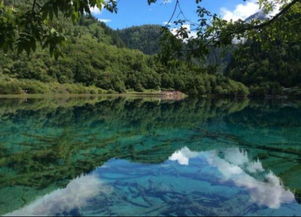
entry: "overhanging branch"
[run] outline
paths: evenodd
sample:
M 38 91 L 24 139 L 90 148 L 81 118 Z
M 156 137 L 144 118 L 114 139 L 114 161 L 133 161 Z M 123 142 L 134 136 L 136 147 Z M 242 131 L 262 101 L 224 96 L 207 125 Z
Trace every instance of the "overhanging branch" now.
M 257 25 L 251 26 L 253 25 L 248 26 L 244 29 L 245 31 L 249 30 L 258 29 L 264 28 L 264 27 L 269 25 L 276 21 L 276 20 L 284 14 L 294 5 L 298 2 L 301 2 L 301 0 L 294 0 L 292 1 L 288 4 L 277 14 L 271 19 L 267 21 Z

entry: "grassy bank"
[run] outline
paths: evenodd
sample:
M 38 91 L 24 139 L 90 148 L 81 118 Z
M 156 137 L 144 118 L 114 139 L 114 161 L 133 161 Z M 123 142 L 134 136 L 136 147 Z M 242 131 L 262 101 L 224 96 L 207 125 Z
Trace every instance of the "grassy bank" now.
M 21 79 L 11 78 L 7 76 L 0 75 L 0 98 L 55 98 L 76 97 L 103 96 L 103 95 L 110 96 L 135 96 L 158 97 L 162 97 L 166 95 L 164 91 L 151 89 L 149 90 L 143 90 L 139 92 L 132 90 L 128 90 L 123 93 L 119 93 L 115 91 L 111 90 L 106 90 L 99 88 L 95 86 L 85 86 L 81 84 L 74 84 L 66 83 L 62 84 L 57 82 L 50 82 L 46 83 L 35 80 Z M 186 95 L 182 93 L 178 93 L 176 97 L 186 97 Z
M 109 95 L 111 94 L 116 95 L 128 95 L 151 96 L 155 96 L 175 98 L 183 98 L 188 95 L 195 96 L 205 96 L 205 97 L 213 95 L 222 96 L 244 96 L 248 95 L 248 91 L 246 87 L 239 83 L 233 81 L 229 81 L 229 90 L 221 88 L 220 89 L 216 88 L 214 90 L 206 92 L 207 91 L 197 91 L 195 88 L 191 90 L 186 90 L 185 87 L 183 92 L 176 91 L 174 88 L 164 88 L 148 89 L 142 88 L 138 91 L 134 89 L 125 89 L 119 92 L 111 89 L 107 90 L 97 87 L 93 85 L 89 86 L 79 83 L 60 83 L 55 81 L 51 82 L 42 82 L 37 80 L 29 79 L 22 79 L 8 76 L 4 74 L 0 74 L 0 97 L 12 97 L 33 96 L 33 97 L 41 95 L 45 96 L 46 95 L 52 96 L 57 95 L 76 95 L 74 96 L 83 95 L 100 95 L 104 94 Z M 204 88 L 199 83 L 200 88 Z
M 72 84 L 68 83 L 62 84 L 55 82 L 46 83 L 34 80 L 12 78 L 2 75 L 0 79 L 0 94 L 4 95 L 7 94 L 15 95 L 30 94 L 101 94 L 108 92 L 95 86 L 86 86 L 79 84 Z

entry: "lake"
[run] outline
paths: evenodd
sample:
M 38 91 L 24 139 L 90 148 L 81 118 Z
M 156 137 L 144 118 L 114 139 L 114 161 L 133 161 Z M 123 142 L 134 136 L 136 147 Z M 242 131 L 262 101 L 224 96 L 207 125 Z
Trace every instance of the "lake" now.
M 153 216 L 158 215 L 192 216 L 199 215 L 290 215 L 301 215 L 301 101 L 260 101 L 220 99 L 212 100 L 187 98 L 177 101 L 153 98 L 93 97 L 80 98 L 23 99 L 0 99 L 0 215 L 137 215 Z

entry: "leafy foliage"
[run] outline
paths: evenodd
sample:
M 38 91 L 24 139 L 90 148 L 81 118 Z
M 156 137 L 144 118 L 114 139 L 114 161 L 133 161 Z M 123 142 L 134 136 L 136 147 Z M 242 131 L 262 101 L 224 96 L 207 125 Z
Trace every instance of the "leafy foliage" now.
M 91 13 L 90 8 L 96 7 L 100 9 L 105 8 L 112 12 L 116 12 L 116 2 L 113 0 L 106 1 L 102 0 L 34 0 L 30 1 L 14 0 L 7 0 L 3 1 L 0 1 L 0 27 L 1 31 L 0 38 L 0 48 L 7 49 L 16 50 L 20 53 L 25 50 L 28 54 L 36 50 L 38 44 L 43 48 L 49 48 L 49 52 L 57 58 L 61 53 L 61 48 L 66 40 L 66 33 L 63 27 L 59 21 L 62 19 L 72 20 L 75 24 L 82 15 Z
M 300 44 L 301 38 L 301 29 L 300 25 L 301 15 L 301 4 L 296 4 L 286 15 L 282 17 L 270 26 L 263 30 L 256 40 L 251 38 L 244 44 L 240 46 L 238 50 L 234 53 L 234 57 L 225 74 L 233 79 L 241 82 L 250 87 L 254 95 L 273 95 L 282 94 L 288 91 L 286 88 L 300 87 L 301 81 L 301 77 L 300 73 L 301 67 L 301 48 Z

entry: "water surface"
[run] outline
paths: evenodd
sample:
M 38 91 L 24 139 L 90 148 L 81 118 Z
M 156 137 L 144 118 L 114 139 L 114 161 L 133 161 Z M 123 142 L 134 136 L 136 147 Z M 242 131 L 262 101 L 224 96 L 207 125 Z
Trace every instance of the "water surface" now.
M 301 215 L 301 103 L 297 101 L 267 101 L 186 99 L 179 101 L 169 101 L 147 98 L 77 98 L 73 99 L 56 98 L 52 99 L 0 99 L 0 215 L 101 215 L 177 215 Z

